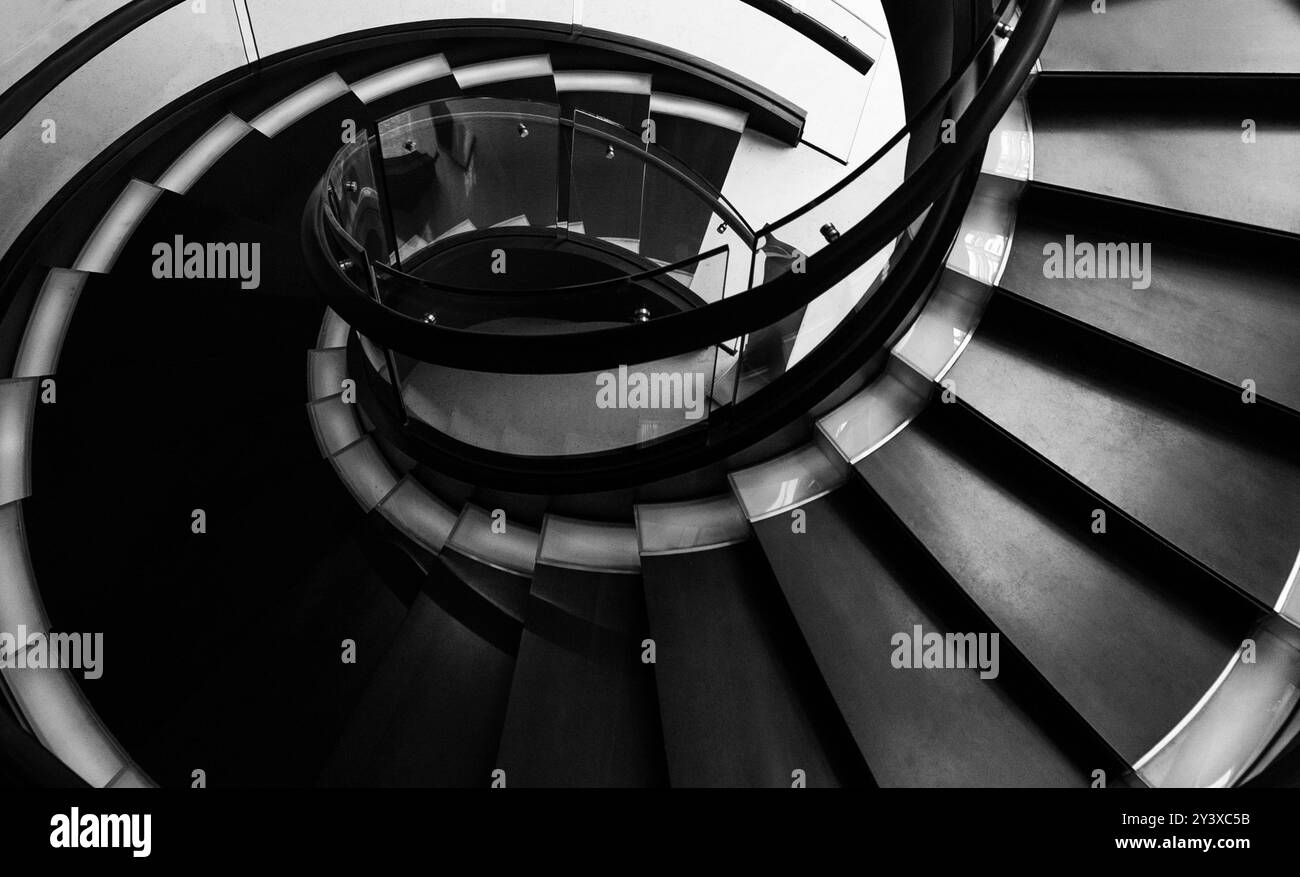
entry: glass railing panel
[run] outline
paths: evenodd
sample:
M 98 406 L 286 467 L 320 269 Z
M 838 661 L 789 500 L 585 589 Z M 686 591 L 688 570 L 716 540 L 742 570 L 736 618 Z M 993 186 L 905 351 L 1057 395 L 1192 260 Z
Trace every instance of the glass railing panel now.
M 824 342 L 846 318 L 860 308 L 883 283 L 891 263 L 901 256 L 905 246 L 897 242 L 892 242 L 861 263 L 853 272 L 809 303 L 768 327 L 750 334 L 743 339 L 737 370 L 735 400 L 741 401 L 779 378 Z M 782 254 L 779 262 L 773 266 L 771 256 L 758 262 L 755 276 L 770 279 L 781 272 L 799 270 L 786 263 Z
M 575 111 L 568 119 L 553 119 L 555 104 L 533 104 L 503 113 L 499 99 L 446 100 L 386 122 L 380 133 L 385 170 L 401 150 L 437 156 L 459 148 L 465 168 L 485 154 L 490 179 L 492 158 L 510 153 L 502 144 L 511 136 L 520 143 L 536 135 L 528 120 L 560 123 L 546 166 L 558 172 L 553 229 L 566 240 L 599 239 L 643 258 L 646 264 L 670 266 L 660 276 L 675 281 L 687 305 L 697 307 L 806 268 L 807 260 L 867 218 L 926 157 L 962 140 L 961 115 L 989 68 L 975 63 L 941 90 L 932 104 L 854 173 L 798 210 L 766 226 L 757 234 L 705 181 L 640 143 L 637 137 L 609 120 Z M 628 322 L 627 304 L 636 300 L 640 279 L 595 283 L 602 290 L 601 307 L 590 311 L 594 288 L 558 287 L 554 280 L 530 290 L 505 277 L 483 277 L 478 284 L 432 260 L 424 274 L 408 263 L 378 274 L 382 302 L 409 317 L 444 326 L 507 333 L 561 334 Z M 878 288 L 898 250 L 891 240 L 830 288 L 769 327 L 710 349 L 710 404 L 729 404 L 772 382 L 820 346 Z M 462 233 L 483 227 L 470 216 L 480 208 L 465 201 L 441 225 L 451 226 L 434 240 L 460 235 L 456 248 L 464 248 L 474 239 Z M 541 226 L 524 213 L 489 224 Z M 632 320 L 655 319 L 660 308 L 636 308 Z M 477 175 L 462 174 L 460 193 L 479 185 Z M 923 209 L 900 240 L 909 240 L 928 212 Z M 640 213 L 635 223 L 623 206 L 640 200 Z M 659 289 L 664 314 L 679 309 Z M 423 149 L 416 135 L 423 130 L 435 143 Z M 533 301 L 522 302 L 515 293 L 536 293 Z M 558 307 L 583 302 L 577 314 Z M 524 180 L 496 190 L 527 188 Z M 530 180 L 547 179 L 544 172 L 530 174 Z M 397 240 L 412 237 L 403 228 Z M 537 212 L 550 219 L 549 208 Z
M 6 172 L 0 180 L 0 253 L 8 249 L 21 230 L 54 195 L 104 149 L 164 106 L 208 81 L 246 65 L 244 46 L 233 4 L 208 2 L 205 14 L 196 14 L 186 2 L 157 15 L 99 54 L 54 88 L 15 127 L 0 137 L 0 165 Z
M 556 223 L 560 152 L 556 105 L 494 99 L 454 99 L 417 107 L 378 123 L 384 172 L 393 225 L 403 264 L 430 245 L 463 233 L 502 226 L 554 227 Z
M 656 266 L 684 261 L 700 253 L 726 247 L 728 259 L 701 261 L 677 273 L 703 305 L 749 288 L 750 247 L 746 224 L 707 182 L 665 149 L 649 149 L 637 134 L 598 117 L 577 110 L 569 140 L 571 147 L 568 231 L 593 236 L 637 253 Z M 726 274 L 714 273 L 725 268 Z
M 589 236 L 640 254 L 641 246 L 646 169 L 643 143 L 623 127 L 585 112 L 575 110 L 572 115 L 573 124 L 564 134 L 569 153 L 569 178 L 563 218 L 569 234 Z
M 326 178 L 326 197 L 329 209 L 333 210 L 340 226 L 350 237 L 365 250 L 369 258 L 382 264 L 390 264 L 394 259 L 394 250 L 385 225 L 384 208 L 372 159 L 374 141 L 365 131 L 358 135 L 357 141 L 344 149 L 332 164 Z
M 721 206 L 707 194 L 692 186 L 669 168 L 649 163 L 645 169 L 645 194 L 642 207 L 640 253 L 657 264 L 677 262 L 722 246 L 728 249 L 727 276 L 719 277 L 705 274 L 691 280 L 691 286 L 706 304 L 743 291 L 749 287 L 748 264 L 752 256 L 750 247 L 737 228 L 737 223 L 719 214 Z M 717 263 L 700 264 L 701 269 L 719 267 Z
M 105 17 L 128 4 L 132 0 L 82 0 L 76 3 L 52 3 L 48 0 L 6 0 L 4 7 L 4 28 L 0 30 L 0 92 L 6 90 L 69 42 Z

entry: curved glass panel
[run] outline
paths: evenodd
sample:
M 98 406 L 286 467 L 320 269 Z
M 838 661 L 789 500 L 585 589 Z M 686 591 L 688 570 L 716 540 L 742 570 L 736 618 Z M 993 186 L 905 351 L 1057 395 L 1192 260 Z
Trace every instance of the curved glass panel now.
M 559 149 L 559 134 L 553 106 L 529 102 L 491 99 L 452 99 L 413 108 L 379 123 L 382 168 L 401 264 L 408 264 L 424 249 L 448 238 L 482 229 L 518 226 L 556 228 Z
M 706 306 L 806 269 L 807 260 L 874 215 L 910 170 L 959 141 L 964 113 L 993 67 L 1001 36 L 991 21 L 964 65 L 870 158 L 820 195 L 756 232 L 716 190 L 671 156 L 610 119 L 573 109 L 567 119 L 554 104 L 486 98 L 443 100 L 407 111 L 378 125 L 378 148 L 345 148 L 327 177 L 364 192 L 366 154 L 382 165 L 376 191 L 396 245 L 379 246 L 378 222 L 360 227 L 361 210 L 345 198 L 331 204 L 341 254 L 365 252 L 348 270 L 359 288 L 392 311 L 424 323 L 494 334 L 562 336 Z M 631 372 L 705 375 L 706 412 L 741 401 L 774 382 L 829 338 L 845 319 L 863 308 L 905 252 L 929 210 L 920 206 L 901 235 L 870 253 L 855 253 L 855 268 L 813 298 L 764 328 L 694 352 L 645 363 Z M 491 403 L 532 425 L 533 435 L 504 439 L 506 424 L 479 429 L 465 424 L 493 422 L 491 412 L 471 413 L 463 402 L 443 398 L 453 385 L 476 386 L 475 395 L 515 392 L 490 375 L 422 363 L 377 347 L 371 349 L 376 369 L 397 377 L 400 414 L 464 442 L 509 453 L 565 456 L 641 445 L 688 427 L 705 418 L 616 418 L 591 441 L 564 440 L 567 417 L 547 426 L 547 414 L 522 419 L 515 404 Z M 613 276 L 551 272 L 528 259 L 520 235 L 549 231 L 556 252 L 565 245 L 587 245 L 617 266 L 616 252 L 633 261 Z M 538 383 L 531 393 L 585 402 L 597 372 L 511 377 Z M 505 267 L 506 257 L 523 262 L 522 278 Z M 485 250 L 502 230 L 509 245 Z M 1004 19 L 1014 5 L 1004 0 L 999 13 Z

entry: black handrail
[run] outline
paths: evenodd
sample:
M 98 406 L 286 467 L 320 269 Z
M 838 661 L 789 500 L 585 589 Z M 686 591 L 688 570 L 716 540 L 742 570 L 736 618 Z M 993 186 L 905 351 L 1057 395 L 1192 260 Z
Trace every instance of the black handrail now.
M 548 300 L 559 300 L 571 295 L 586 297 L 605 289 L 612 289 L 651 280 L 691 266 L 729 251 L 729 246 L 722 244 L 693 256 L 637 272 L 606 279 L 533 290 L 512 290 L 503 293 L 500 288 L 478 288 L 445 284 L 419 277 L 387 264 L 370 261 L 376 273 L 389 275 L 409 284 L 435 290 L 442 294 L 480 301 L 500 296 L 513 297 L 523 294 L 535 295 L 544 294 Z M 327 212 L 328 229 L 338 243 L 351 250 L 350 258 L 362 258 L 366 250 L 340 225 L 335 212 Z
M 745 4 L 755 8 L 774 18 L 786 26 L 806 37 L 860 73 L 865 74 L 871 69 L 873 61 L 866 53 L 849 43 L 843 35 L 837 33 L 821 22 L 782 0 L 742 0 Z
M 752 246 L 757 236 L 757 232 L 740 211 L 723 192 L 701 176 L 686 162 L 669 149 L 656 141 L 653 150 L 637 149 L 638 154 L 643 156 L 675 178 L 684 181 L 701 198 L 724 206 L 729 217 L 729 223 L 738 229 L 738 233 L 747 244 Z M 609 132 L 578 123 L 576 119 L 567 119 L 560 117 L 561 124 L 583 130 L 597 137 L 609 137 Z M 626 145 L 637 148 L 641 141 L 638 133 L 619 127 L 617 133 L 623 137 Z
M 684 163 L 676 159 L 680 167 L 647 154 L 647 159 L 666 170 L 715 206 L 720 204 L 728 209 L 730 224 L 751 249 L 756 249 L 756 241 L 811 211 L 860 178 L 926 120 L 948 97 L 986 50 L 990 42 L 1002 26 L 1002 20 L 1017 0 L 1000 0 L 1000 4 L 975 40 L 973 48 L 960 63 L 955 65 L 952 74 L 885 144 L 850 173 L 824 190 L 821 194 L 776 220 L 768 221 L 757 232 L 724 194 L 693 179 L 690 174 L 683 171 Z M 491 289 L 470 289 L 419 278 L 387 265 L 382 268 L 410 282 L 447 294 L 496 293 Z M 555 122 L 602 137 L 610 134 L 577 124 L 575 120 L 538 114 L 528 117 Z M 585 285 L 593 289 L 604 285 L 615 286 L 622 282 L 634 282 L 641 278 L 635 275 Z M 558 287 L 538 291 L 559 294 L 570 290 L 581 291 L 584 285 Z M 457 118 L 492 114 L 483 110 L 466 113 L 449 114 Z M 716 250 L 696 258 L 685 259 L 675 265 L 683 266 L 704 256 L 716 254 Z M 671 157 L 670 151 L 660 148 Z
M 187 0 L 135 0 L 104 17 L 70 40 L 17 81 L 0 96 L 0 136 L 12 129 L 55 88 L 89 61 L 137 28 L 174 6 L 182 4 Z
M 505 336 L 426 324 L 371 303 L 360 295 L 337 266 L 309 253 L 308 261 L 326 300 L 344 319 L 385 345 L 422 360 L 471 370 L 523 374 L 596 371 L 631 362 L 647 362 L 706 348 L 768 326 L 804 306 L 858 269 L 865 254 L 874 254 L 900 235 L 927 206 L 935 202 L 986 146 L 989 135 L 1017 95 L 1046 42 L 1063 0 L 1025 0 L 1020 20 L 1001 57 L 960 118 L 956 143 L 939 145 L 911 175 L 862 220 L 821 251 L 807 257 L 804 273 L 788 273 L 741 294 L 689 311 L 670 314 L 645 323 L 568 333 Z M 304 247 L 321 247 L 323 236 L 319 186 L 304 215 Z
M 978 175 L 978 165 L 973 163 L 962 179 L 935 204 L 871 301 L 872 306 L 849 316 L 794 369 L 740 401 L 711 414 L 697 425 L 645 444 L 580 455 L 532 457 L 489 450 L 457 440 L 414 418 L 407 421 L 383 402 L 386 381 L 377 374 L 356 343 L 348 344 L 349 373 L 363 380 L 366 390 L 358 395 L 359 403 L 380 434 L 410 455 L 476 484 L 519 492 L 558 494 L 606 491 L 648 483 L 673 474 L 699 469 L 740 451 L 792 421 L 863 369 L 870 356 L 894 344 L 921 303 L 911 290 L 923 282 L 954 237 Z
M 892 150 L 934 113 L 943 104 L 985 51 L 993 37 L 997 34 L 1003 18 L 1017 0 L 1001 0 L 1001 4 L 962 63 L 956 66 L 948 79 L 937 89 L 926 103 L 906 120 L 904 125 L 858 167 L 830 186 L 819 195 L 777 219 L 765 223 L 757 232 L 760 236 L 782 227 L 819 206 L 854 182 Z
M 570 296 L 580 296 L 586 298 L 607 289 L 614 289 L 655 279 L 698 264 L 730 250 L 723 244 L 682 260 L 633 273 L 606 279 L 546 288 L 535 291 L 530 289 L 513 289 L 505 293 L 499 288 L 479 288 L 447 285 L 424 279 L 382 264 L 377 266 L 379 273 L 393 276 L 413 285 L 437 290 L 441 293 L 469 298 L 480 301 L 489 300 L 498 296 L 514 297 L 523 294 L 533 295 L 542 294 L 549 300 L 561 300 Z

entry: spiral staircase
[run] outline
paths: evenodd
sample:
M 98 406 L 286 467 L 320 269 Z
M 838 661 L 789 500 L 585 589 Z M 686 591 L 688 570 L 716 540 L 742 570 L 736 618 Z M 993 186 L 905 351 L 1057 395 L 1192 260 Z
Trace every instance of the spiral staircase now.
M 0 230 L 0 353 L 0 632 L 102 631 L 105 675 L 20 667 L 0 648 L 0 780 L 14 785 L 552 787 L 957 786 L 1172 787 L 1295 784 L 1300 708 L 1300 316 L 1293 266 L 1300 255 L 1300 10 L 1288 0 L 1059 0 L 709 3 L 501 2 L 330 4 L 333 16 L 285 0 L 194 4 L 135 0 L 34 38 L 0 68 L 5 204 Z M 701 418 L 596 409 L 593 376 L 622 367 L 704 374 Z M 159 277 L 160 243 L 257 242 L 256 288 L 233 276 Z M 900 669 L 893 642 L 920 633 L 997 635 L 997 668 Z M 1074 260 L 1080 242 L 1114 257 L 1107 272 Z M 490 267 L 498 250 L 530 267 L 502 277 Z M 163 85 L 128 97 L 131 70 Z M 1070 251 L 1063 276 L 1047 267 L 1054 246 Z

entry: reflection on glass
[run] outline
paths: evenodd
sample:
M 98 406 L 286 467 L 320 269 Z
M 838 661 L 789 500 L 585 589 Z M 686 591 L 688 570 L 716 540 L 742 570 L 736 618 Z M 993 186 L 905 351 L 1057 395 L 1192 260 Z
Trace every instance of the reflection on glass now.
M 366 270 L 343 268 L 365 281 L 386 306 L 408 317 L 436 325 L 485 333 L 554 335 L 628 324 L 702 306 L 808 268 L 808 261 L 869 217 L 909 172 L 956 141 L 963 114 L 989 66 L 982 63 L 967 66 L 867 162 L 803 207 L 755 232 L 709 182 L 620 122 L 563 105 L 486 97 L 449 99 L 418 106 L 378 123 L 375 138 L 338 158 L 330 180 L 340 227 L 365 253 Z M 766 388 L 819 347 L 879 289 L 930 213 L 927 205 L 898 237 L 855 259 L 856 268 L 808 302 L 770 325 L 700 351 L 602 373 L 506 376 L 447 368 L 378 350 L 373 361 L 385 380 L 393 380 L 404 416 L 467 443 L 521 455 L 584 454 L 649 443 L 703 421 L 708 413 Z M 930 347 L 906 346 L 931 371 L 943 369 L 969 332 L 968 302 L 944 299 L 927 315 L 948 332 Z M 631 385 L 639 379 L 679 395 L 638 405 Z M 998 241 L 980 239 L 979 248 L 981 278 L 999 265 Z M 593 392 L 611 380 L 617 403 L 602 407 Z M 507 241 L 511 268 L 499 271 L 492 267 Z
M 554 106 L 535 102 L 492 99 L 452 99 L 414 108 L 378 123 L 383 169 L 400 261 L 405 264 L 430 245 L 460 234 L 493 227 L 556 227 L 559 135 Z

